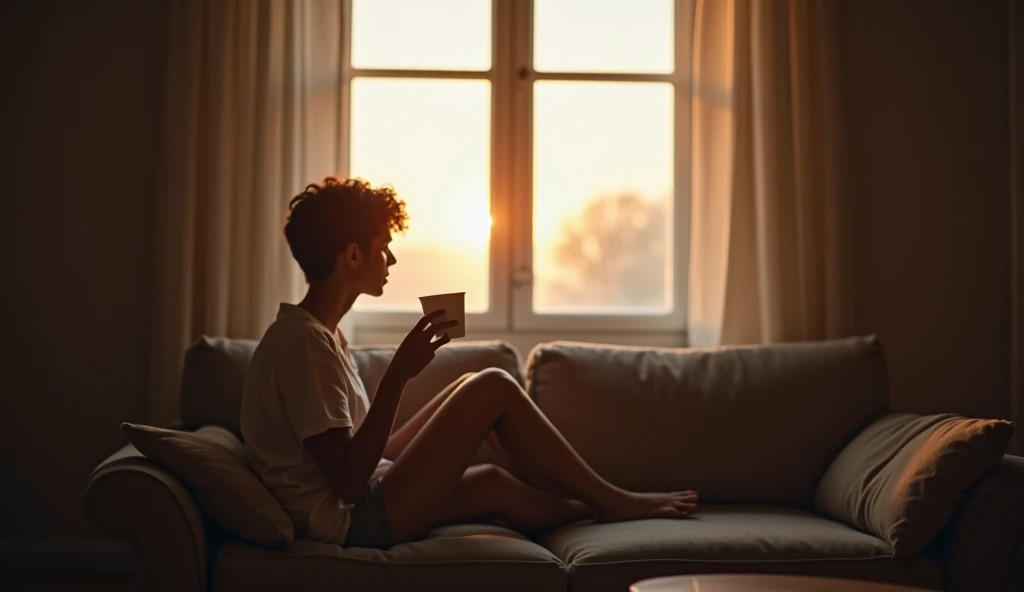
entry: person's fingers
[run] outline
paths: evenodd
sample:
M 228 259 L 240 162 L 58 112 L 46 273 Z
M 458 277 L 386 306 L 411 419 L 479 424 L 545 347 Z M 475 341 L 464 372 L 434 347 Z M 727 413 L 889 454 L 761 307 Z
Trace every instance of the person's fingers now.
M 431 330 L 436 332 L 445 330 L 454 327 L 458 325 L 458 320 L 449 320 L 442 323 L 434 324 L 431 325 Z
M 451 341 L 451 338 L 447 333 L 435 341 L 431 342 L 431 346 L 434 352 L 442 346 Z
M 442 323 L 432 324 L 425 328 L 420 335 L 428 342 L 432 342 L 431 340 L 437 335 L 457 325 L 459 323 L 453 319 Z
M 417 323 L 414 328 L 414 331 L 423 332 L 433 320 L 442 316 L 446 313 L 446 309 L 438 309 L 440 310 L 433 311 L 423 316 Z

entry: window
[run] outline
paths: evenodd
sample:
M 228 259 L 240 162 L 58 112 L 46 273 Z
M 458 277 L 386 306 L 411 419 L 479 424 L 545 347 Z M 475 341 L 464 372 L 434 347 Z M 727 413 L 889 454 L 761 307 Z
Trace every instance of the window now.
M 358 299 L 356 325 L 407 330 L 421 316 L 417 295 L 465 290 L 468 331 L 680 331 L 684 328 L 686 255 L 688 241 L 689 53 L 693 0 L 351 0 L 347 10 L 342 136 L 349 154 L 341 172 L 379 184 L 390 183 L 409 207 L 410 231 L 391 245 L 398 261 L 382 297 Z

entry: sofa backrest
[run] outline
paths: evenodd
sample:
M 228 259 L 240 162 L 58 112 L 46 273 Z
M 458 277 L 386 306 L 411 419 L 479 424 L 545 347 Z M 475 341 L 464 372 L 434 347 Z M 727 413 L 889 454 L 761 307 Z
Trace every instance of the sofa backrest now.
M 220 425 L 230 430 L 240 438 L 240 408 L 246 373 L 258 341 L 204 336 L 186 350 L 181 395 L 181 415 L 184 429 L 194 429 L 204 425 Z M 417 377 L 407 385 L 396 419 L 396 428 L 402 425 L 435 394 L 464 373 L 495 367 L 504 369 L 524 385 L 521 357 L 511 345 L 498 341 L 476 341 L 450 344 L 439 349 L 433 362 Z M 394 347 L 353 346 L 352 351 L 362 379 L 371 397 L 394 352 Z
M 816 485 L 831 461 L 853 437 L 888 405 L 888 378 L 883 351 L 877 338 L 872 336 L 822 342 L 700 349 L 620 347 L 568 342 L 543 343 L 532 350 L 526 364 L 528 391 L 546 415 L 597 472 L 619 486 L 640 490 L 696 489 L 704 502 L 775 503 L 811 507 Z

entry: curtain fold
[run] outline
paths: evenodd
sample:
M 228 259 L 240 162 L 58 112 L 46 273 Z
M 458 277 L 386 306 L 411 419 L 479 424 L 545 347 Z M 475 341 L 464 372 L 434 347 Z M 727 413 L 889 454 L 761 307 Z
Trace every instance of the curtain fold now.
M 701 346 L 820 339 L 843 336 L 850 330 L 849 276 L 847 216 L 842 194 L 837 67 L 836 0 L 699 0 L 695 11 L 693 61 L 692 201 L 688 322 L 690 345 Z
M 158 212 L 158 248 L 151 421 L 159 425 L 176 421 L 184 350 L 202 334 L 257 339 L 274 318 L 278 301 L 297 301 L 303 291 L 302 273 L 291 257 L 282 232 L 288 201 L 308 183 L 337 171 L 340 160 L 339 132 L 341 70 L 342 0 L 180 0 L 171 4 L 164 140 Z

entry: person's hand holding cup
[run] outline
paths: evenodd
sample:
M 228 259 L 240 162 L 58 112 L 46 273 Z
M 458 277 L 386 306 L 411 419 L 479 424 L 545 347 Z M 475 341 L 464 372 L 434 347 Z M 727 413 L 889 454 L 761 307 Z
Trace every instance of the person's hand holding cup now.
M 387 373 L 396 375 L 403 380 L 410 380 L 416 377 L 433 360 L 436 351 L 451 340 L 448 336 L 442 335 L 458 324 L 455 320 L 439 321 L 444 314 L 444 310 L 437 310 L 422 317 L 397 348 L 387 369 Z M 434 334 L 441 334 L 442 337 L 435 339 Z
M 452 339 L 465 337 L 465 292 L 457 292 L 453 293 L 439 294 L 419 297 L 424 315 L 440 310 L 444 310 L 445 314 L 434 322 L 440 324 L 452 320 L 458 321 L 458 325 L 437 333 L 436 338 L 446 334 Z

